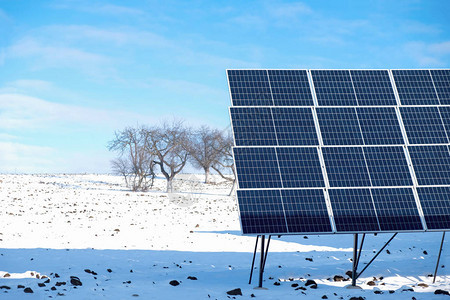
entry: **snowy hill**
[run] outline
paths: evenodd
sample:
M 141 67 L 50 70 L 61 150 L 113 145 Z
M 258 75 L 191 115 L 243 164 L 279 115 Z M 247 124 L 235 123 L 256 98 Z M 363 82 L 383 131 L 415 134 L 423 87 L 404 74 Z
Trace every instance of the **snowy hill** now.
M 436 284 L 428 274 L 433 274 L 442 233 L 399 234 L 357 281 L 364 290 L 349 290 L 346 272 L 351 269 L 352 245 L 352 235 L 296 236 L 273 237 L 266 264 L 264 285 L 269 290 L 255 290 L 257 279 L 256 269 L 252 285 L 247 284 L 255 238 L 241 236 L 235 199 L 227 195 L 232 185 L 217 178 L 215 184 L 202 184 L 200 175 L 182 175 L 175 184 L 175 194 L 164 193 L 165 181 L 161 178 L 157 179 L 153 190 L 145 193 L 133 193 L 125 188 L 121 177 L 109 175 L 60 175 L 0 175 L 0 299 L 44 299 L 60 297 L 72 299 L 226 299 L 234 297 L 240 299 L 289 299 L 349 299 L 353 297 L 363 297 L 367 299 L 450 299 L 447 295 L 434 295 L 435 289 L 450 291 L 450 266 L 449 235 L 445 243 Z M 361 269 L 390 236 L 389 234 L 367 235 L 360 263 Z M 229 296 L 226 292 L 240 287 L 243 296 Z M 304 285 L 309 278 L 317 283 L 316 289 Z M 343 276 L 346 281 L 334 281 L 335 274 Z

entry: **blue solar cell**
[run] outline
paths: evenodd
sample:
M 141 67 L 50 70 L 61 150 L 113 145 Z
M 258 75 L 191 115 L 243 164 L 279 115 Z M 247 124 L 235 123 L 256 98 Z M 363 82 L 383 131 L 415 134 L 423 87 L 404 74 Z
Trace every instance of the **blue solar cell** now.
M 420 200 L 426 223 L 428 230 L 442 230 L 450 228 L 450 187 L 446 186 L 447 187 L 421 187 L 417 188 L 418 195 Z
M 323 187 L 325 186 L 320 163 L 318 152 L 316 148 L 283 148 L 285 147 L 276 149 L 284 188 L 309 187 Z
M 268 70 L 269 77 L 274 103 L 277 106 L 313 106 L 313 100 L 306 70 Z
M 369 171 L 371 181 L 373 186 L 412 186 L 413 184 L 404 151 L 400 145 L 395 147 L 364 147 L 363 150 Z
M 303 108 L 293 107 L 291 108 L 272 108 L 272 112 L 275 125 L 278 142 L 280 146 L 312 145 L 317 145 L 319 144 L 311 108 Z
M 449 142 L 437 107 L 400 107 L 400 110 L 405 128 L 408 139 L 410 144 L 440 144 Z
M 274 148 L 243 148 L 235 147 L 233 149 L 236 167 L 236 171 L 238 176 L 238 183 L 240 188 L 281 188 L 281 180 L 275 150 Z
M 350 70 L 358 104 L 359 106 L 388 105 L 397 105 L 392 85 L 390 81 L 388 70 Z
M 355 108 L 317 108 L 317 114 L 324 145 L 362 145 L 364 144 Z
M 430 70 L 435 87 L 435 88 L 437 92 L 440 104 L 445 105 L 450 105 L 450 70 L 446 69 L 448 70 Z
M 332 231 L 329 215 L 327 209 L 323 191 L 322 189 L 308 189 L 304 190 L 281 190 L 288 228 L 290 233 L 328 233 Z
M 450 158 L 448 146 L 444 145 L 433 145 L 431 146 L 410 146 L 408 147 L 411 159 L 419 185 L 450 185 Z
M 311 73 L 319 106 L 348 106 L 357 105 L 355 94 L 350 74 L 348 70 L 311 70 Z
M 261 146 L 277 145 L 277 141 L 275 133 L 274 125 L 270 108 L 262 107 L 231 107 L 230 110 L 236 146 L 250 146 L 263 145 Z
M 287 231 L 286 222 L 280 192 L 279 190 L 238 190 L 237 194 L 241 220 L 242 228 L 244 234 L 256 234 L 279 233 L 286 233 Z
M 439 109 L 440 115 L 446 131 L 447 135 L 447 137 L 450 137 L 450 106 L 440 106 Z
M 400 99 L 400 100 L 403 105 L 437 105 L 439 104 L 434 87 L 430 74 L 428 70 L 394 70 L 392 71 Z
M 423 228 L 416 203 L 414 197 L 413 192 L 411 188 L 382 188 L 378 189 L 371 189 L 373 199 L 375 206 L 378 219 L 380 225 L 381 231 L 406 231 L 423 230 Z
M 266 70 L 228 70 L 228 76 L 232 102 L 234 106 L 268 106 L 273 105 L 273 102 L 267 72 Z
M 361 147 L 324 147 L 322 150 L 330 187 L 362 187 L 371 185 L 366 164 Z
M 329 192 L 330 200 L 333 212 L 337 232 L 376 232 L 380 230 L 373 203 L 369 189 L 330 189 Z
M 365 144 L 368 145 L 390 145 L 399 144 L 401 145 L 405 144 L 398 119 L 396 113 L 395 108 L 391 107 L 358 107 L 356 109 Z

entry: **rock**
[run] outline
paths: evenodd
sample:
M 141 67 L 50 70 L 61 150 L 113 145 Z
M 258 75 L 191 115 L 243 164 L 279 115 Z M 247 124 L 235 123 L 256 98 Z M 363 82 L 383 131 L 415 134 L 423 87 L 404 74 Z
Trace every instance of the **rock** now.
M 348 300 L 365 300 L 365 298 L 361 296 L 357 297 L 352 297 Z
M 55 291 L 56 289 L 56 287 L 54 286 L 50 288 L 52 289 L 50 290 Z
M 131 295 L 134 297 L 140 297 L 138 296 L 140 295 L 136 294 Z
M 377 284 L 373 281 L 368 281 L 366 284 L 370 286 L 374 286 Z
M 108 268 L 107 271 L 109 273 L 113 272 L 112 271 L 112 270 Z
M 55 286 L 56 285 L 57 286 L 66 285 L 66 282 L 56 282 Z
M 17 287 L 18 289 L 23 288 L 24 288 L 26 287 L 22 285 L 18 285 Z
M 83 270 L 87 273 L 94 275 L 99 275 L 97 273 L 91 270 L 87 269 Z
M 8 278 L 12 276 L 8 273 L 6 273 L 2 276 L 5 278 Z
M 38 283 L 38 286 L 41 287 L 45 287 L 46 286 L 45 283 Z
M 420 283 L 418 284 L 417 285 L 424 288 L 430 287 L 425 283 Z
M 427 251 L 424 250 L 423 253 L 424 255 L 428 255 Z
M 305 286 L 313 285 L 313 284 L 317 285 L 317 284 L 314 280 L 308 279 L 305 284 Z
M 198 280 L 197 277 L 193 276 L 188 276 L 187 279 L 192 280 Z
M 344 280 L 344 277 L 340 275 L 335 275 L 333 278 L 334 281 L 336 282 L 340 282 Z
M 50 279 L 46 279 L 48 280 L 44 281 L 44 283 L 50 283 Z
M 391 254 L 391 253 L 387 248 L 386 252 L 387 254 Z
M 438 289 L 436 290 L 435 290 L 434 294 L 436 294 L 449 295 L 450 297 L 450 293 L 447 291 L 439 289 Z
M 274 283 L 275 286 L 280 286 L 280 282 L 277 281 L 275 282 Z
M 74 276 L 70 276 L 70 283 L 75 286 L 82 286 L 82 283 L 78 277 Z
M 293 287 L 295 287 L 293 288 L 300 286 L 296 283 L 294 283 L 290 286 Z
M 312 262 L 313 262 L 313 259 L 311 258 L 305 258 L 305 260 Z
M 251 296 L 252 298 L 257 297 L 253 294 L 251 294 Z
M 393 290 L 389 290 L 389 294 L 392 294 L 396 292 Z
M 59 274 L 57 273 L 55 273 L 54 276 L 56 278 L 60 278 Z
M 317 287 L 317 284 L 313 284 L 309 286 L 311 289 L 317 289 L 318 285 Z
M 383 291 L 379 290 L 375 290 L 374 293 L 377 294 L 383 294 Z
M 349 270 L 345 273 L 348 277 L 352 278 L 352 272 L 353 271 Z
M 415 291 L 411 288 L 405 288 L 401 290 L 403 291 L 401 292 L 413 292 Z
M 25 293 L 34 293 L 32 289 L 28 287 L 27 286 L 24 290 Z
M 300 286 L 295 289 L 296 290 L 301 290 L 305 291 L 308 290 L 304 287 Z
M 322 299 L 328 299 L 328 298 L 325 294 L 324 296 L 323 294 Z
M 8 290 L 12 289 L 8 286 L 4 285 L 2 286 L 0 286 L 0 289 L 4 289 Z
M 240 288 L 238 288 L 225 292 L 229 295 L 233 295 L 232 296 L 238 295 L 242 296 L 242 292 Z
M 180 284 L 177 280 L 173 280 L 168 283 L 173 286 L 178 286 Z

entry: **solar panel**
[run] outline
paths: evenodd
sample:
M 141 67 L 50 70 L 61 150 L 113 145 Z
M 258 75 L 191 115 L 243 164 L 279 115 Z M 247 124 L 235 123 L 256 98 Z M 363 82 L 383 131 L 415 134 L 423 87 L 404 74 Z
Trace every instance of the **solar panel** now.
M 380 229 L 371 195 L 369 189 L 330 189 L 329 192 L 330 200 L 333 211 L 337 232 L 375 232 L 380 231 Z
M 275 129 L 270 108 L 264 107 L 231 107 L 230 109 L 236 146 L 277 145 L 277 138 L 275 134 Z
M 242 228 L 244 234 L 289 234 L 383 232 L 442 230 L 450 230 L 450 70 L 229 70 L 228 75 L 232 105 L 230 113 L 236 147 L 233 148 L 238 184 L 238 199 Z
M 395 108 L 391 107 L 357 107 L 357 115 L 364 140 L 366 145 L 401 145 L 405 144 L 398 119 L 396 113 Z
M 319 106 L 355 106 L 357 103 L 349 70 L 312 70 L 311 73 Z
M 414 197 L 413 192 L 411 188 L 381 188 L 377 189 L 371 189 L 371 191 L 381 231 L 389 231 L 393 232 L 423 230 L 423 228 L 416 203 Z
M 393 70 L 392 73 L 395 80 L 396 85 L 400 100 L 403 105 L 437 105 L 439 104 L 434 87 L 430 74 L 428 70 Z
M 449 150 L 447 145 L 430 145 L 428 146 L 412 146 L 408 147 L 412 162 L 419 185 L 450 185 L 450 159 Z
M 417 188 L 417 192 L 421 203 L 428 230 L 444 230 L 450 228 L 450 187 L 445 186 L 443 187 L 421 187 Z
M 388 70 L 352 70 L 350 71 L 358 104 L 361 106 L 395 105 L 397 104 L 390 80 Z
M 372 185 L 375 186 L 412 186 L 413 184 L 404 151 L 401 146 L 397 146 L 393 147 L 364 147 L 363 150 L 370 176 Z
M 313 106 L 313 101 L 308 78 L 306 70 L 268 70 L 269 79 L 273 97 L 274 105 L 279 106 Z
M 362 148 L 358 147 L 325 147 L 327 148 L 322 148 L 323 156 L 329 181 L 330 187 L 358 187 L 371 186 L 369 175 L 363 153 Z
M 316 148 L 278 148 L 276 149 L 283 185 L 284 188 L 313 187 L 324 187 L 325 185 L 322 173 L 318 152 Z
M 449 142 L 447 137 L 439 111 L 437 107 L 400 107 L 400 110 L 408 138 L 410 144 L 440 144 Z
M 277 139 L 280 146 L 317 145 L 319 144 L 311 108 L 301 108 L 297 107 L 287 108 L 273 107 L 272 112 L 273 118 L 276 129 Z
M 237 190 L 237 196 L 239 200 L 239 206 L 241 222 L 244 234 L 254 234 L 270 232 L 273 233 L 286 233 L 287 231 L 286 220 L 279 190 Z
M 317 108 L 317 115 L 319 122 L 324 145 L 362 145 L 364 144 L 355 108 L 321 108 Z
M 228 70 L 228 75 L 229 85 L 233 103 L 234 106 L 268 106 L 273 105 L 273 103 L 267 72 L 266 70 Z
M 450 105 L 450 70 L 430 70 L 436 91 L 437 92 L 440 104 L 445 105 Z
M 323 189 L 308 189 L 302 190 L 296 189 L 294 190 L 281 190 L 286 215 L 286 219 L 289 232 L 327 233 L 331 233 L 332 229 L 329 216 L 327 209 Z
M 238 176 L 238 184 L 240 188 L 278 188 L 282 187 L 276 154 L 274 148 L 243 148 L 235 147 L 233 149 L 236 168 Z

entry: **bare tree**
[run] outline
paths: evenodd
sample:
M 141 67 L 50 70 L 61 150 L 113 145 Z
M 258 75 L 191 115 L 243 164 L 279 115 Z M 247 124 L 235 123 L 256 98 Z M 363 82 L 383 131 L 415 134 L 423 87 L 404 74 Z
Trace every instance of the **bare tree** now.
M 204 125 L 197 129 L 194 133 L 190 135 L 190 142 L 188 146 L 192 164 L 195 167 L 203 169 L 205 176 L 205 183 L 210 183 L 210 170 L 213 164 L 218 160 L 221 153 L 221 132 L 217 130 Z
M 115 138 L 109 143 L 108 148 L 111 151 L 119 151 L 119 158 L 112 161 L 113 171 L 121 175 L 125 178 L 126 185 L 134 191 L 146 191 L 152 187 L 155 178 L 154 167 L 155 163 L 153 154 L 145 150 L 146 133 L 143 127 L 128 127 L 123 130 L 115 133 Z
M 171 123 L 165 123 L 161 126 L 146 129 L 145 150 L 155 156 L 154 164 L 159 165 L 161 172 L 167 181 L 167 192 L 171 192 L 173 189 L 173 180 L 176 175 L 182 171 L 186 164 L 189 156 L 189 153 L 187 149 L 188 139 L 188 133 L 182 121 L 174 121 Z
M 232 135 L 230 130 L 226 130 L 219 135 L 219 142 L 216 144 L 220 146 L 216 150 L 218 151 L 218 155 L 216 159 L 210 167 L 217 172 L 224 179 L 232 182 L 232 187 L 229 195 L 231 195 L 235 189 L 236 185 L 236 172 L 233 157 L 232 150 L 234 143 Z M 231 177 L 224 174 L 225 172 L 231 174 Z

